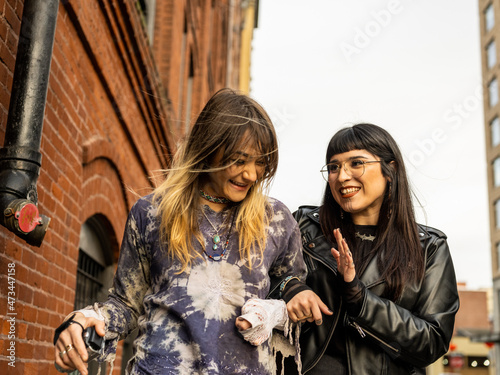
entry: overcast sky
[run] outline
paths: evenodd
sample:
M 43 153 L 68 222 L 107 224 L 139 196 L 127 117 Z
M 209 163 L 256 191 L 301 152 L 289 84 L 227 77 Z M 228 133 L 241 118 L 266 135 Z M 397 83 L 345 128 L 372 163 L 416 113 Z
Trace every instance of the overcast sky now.
M 253 46 L 251 95 L 268 109 L 277 129 L 280 148 L 280 165 L 270 194 L 283 201 L 292 211 L 304 204 L 319 204 L 325 185 L 319 171 L 324 164 L 325 152 L 329 139 L 339 128 L 358 122 L 369 122 L 382 126 L 392 134 L 402 149 L 413 188 L 423 207 L 416 210 L 419 222 L 438 228 L 447 234 L 455 265 L 458 281 L 463 281 L 472 289 L 491 286 L 491 265 L 481 77 L 479 21 L 477 0 L 360 0 L 356 1 L 334 0 L 260 0 L 259 27 L 255 30 Z

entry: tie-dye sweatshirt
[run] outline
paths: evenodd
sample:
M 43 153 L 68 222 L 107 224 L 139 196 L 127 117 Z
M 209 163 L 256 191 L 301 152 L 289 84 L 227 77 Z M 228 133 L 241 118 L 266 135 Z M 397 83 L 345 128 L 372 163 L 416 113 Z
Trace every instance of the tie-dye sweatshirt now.
M 166 255 L 166 248 L 159 243 L 159 218 L 150 196 L 141 199 L 133 206 L 128 218 L 113 286 L 107 301 L 96 305 L 106 322 L 107 338 L 104 359 L 113 355 L 116 349 L 117 342 L 137 327 L 139 332 L 134 344 L 135 354 L 127 366 L 129 374 L 204 374 L 229 374 L 262 375 L 275 373 L 275 360 L 268 342 L 256 347 L 245 341 L 235 327 L 235 320 L 241 313 L 241 308 L 246 301 L 252 298 L 265 299 L 271 287 L 271 280 L 280 280 L 290 275 L 305 278 L 306 271 L 300 249 L 300 234 L 296 222 L 284 204 L 274 199 L 268 198 L 273 210 L 272 221 L 267 229 L 268 237 L 263 257 L 256 256 L 251 271 L 240 258 L 238 247 L 238 235 L 233 226 L 225 256 L 221 261 L 213 261 L 204 255 L 195 259 L 190 269 L 180 274 L 181 264 Z M 200 230 L 204 235 L 207 254 L 214 254 L 212 237 L 216 234 L 215 227 L 221 236 L 221 244 L 225 242 L 232 217 L 232 210 L 214 211 L 207 206 L 203 206 L 204 214 L 199 215 Z

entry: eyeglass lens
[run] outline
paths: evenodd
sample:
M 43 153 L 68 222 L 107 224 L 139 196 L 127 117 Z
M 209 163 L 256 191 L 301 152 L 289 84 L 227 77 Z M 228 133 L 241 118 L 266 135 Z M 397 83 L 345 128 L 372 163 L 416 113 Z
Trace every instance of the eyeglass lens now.
M 328 181 L 329 176 L 334 179 L 338 178 L 341 168 L 344 168 L 345 172 L 350 176 L 356 178 L 362 176 L 364 172 L 365 162 L 360 160 L 346 160 L 342 164 L 338 163 L 334 163 L 328 164 L 323 168 L 322 173 L 324 180 Z

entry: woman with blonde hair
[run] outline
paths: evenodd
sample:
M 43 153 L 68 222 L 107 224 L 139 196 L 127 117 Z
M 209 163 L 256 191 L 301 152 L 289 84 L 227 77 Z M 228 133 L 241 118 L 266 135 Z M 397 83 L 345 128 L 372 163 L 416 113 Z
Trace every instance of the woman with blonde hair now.
M 275 288 L 284 297 L 295 281 L 305 277 L 305 268 L 300 249 L 300 236 L 297 224 L 288 209 L 280 202 L 264 195 L 276 170 L 278 162 L 277 138 L 271 121 L 261 106 L 249 97 L 224 88 L 216 93 L 207 103 L 177 154 L 164 182 L 150 195 L 137 200 L 128 217 L 113 287 L 107 301 L 90 306 L 71 315 L 55 333 L 56 368 L 63 372 L 77 368 L 83 375 L 87 373 L 85 362 L 88 358 L 82 338 L 82 329 L 94 326 L 98 334 L 105 337 L 106 344 L 98 360 L 112 361 L 119 340 L 138 327 L 134 355 L 127 367 L 128 374 L 271 374 L 275 372 L 272 350 L 268 342 L 260 340 L 258 346 L 245 341 L 239 331 L 251 325 L 234 324 L 247 300 L 261 301 Z M 283 302 L 280 310 L 286 317 L 286 308 Z

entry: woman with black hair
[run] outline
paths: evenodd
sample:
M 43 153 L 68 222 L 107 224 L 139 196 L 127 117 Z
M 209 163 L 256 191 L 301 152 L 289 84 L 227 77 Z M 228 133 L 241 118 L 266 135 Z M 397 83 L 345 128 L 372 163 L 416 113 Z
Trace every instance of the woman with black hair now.
M 303 206 L 294 214 L 301 230 L 304 259 L 308 267 L 307 284 L 335 314 L 322 316 L 308 294 L 298 293 L 287 305 L 291 319 L 295 321 L 323 321 L 323 325 L 305 324 L 300 338 L 303 374 L 425 374 L 425 368 L 447 352 L 453 331 L 455 317 L 459 304 L 454 268 L 445 235 L 439 230 L 416 223 L 409 184 L 402 156 L 398 146 L 390 134 L 380 127 L 370 124 L 358 124 L 341 130 L 334 135 L 328 146 L 325 165 L 321 172 L 327 182 L 322 205 L 318 207 Z M 295 364 L 291 361 L 286 364 L 286 374 L 297 372 Z

